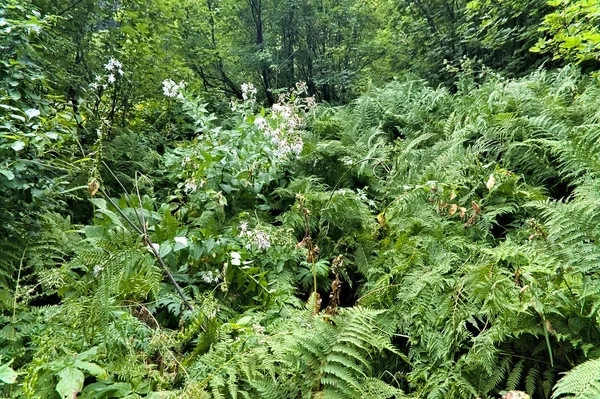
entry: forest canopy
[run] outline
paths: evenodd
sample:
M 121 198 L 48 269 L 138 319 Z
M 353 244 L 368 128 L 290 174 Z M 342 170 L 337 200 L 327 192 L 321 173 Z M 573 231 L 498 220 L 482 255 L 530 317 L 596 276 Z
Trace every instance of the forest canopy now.
M 600 73 L 600 2 L 593 0 L 58 0 L 0 0 L 0 397 L 21 399 L 200 398 L 600 399 Z

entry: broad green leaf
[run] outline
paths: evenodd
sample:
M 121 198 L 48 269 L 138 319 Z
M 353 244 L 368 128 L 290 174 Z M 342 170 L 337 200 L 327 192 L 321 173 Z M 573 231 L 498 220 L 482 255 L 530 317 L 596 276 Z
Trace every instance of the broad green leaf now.
M 33 109 L 29 109 L 25 110 L 25 115 L 26 113 L 27 117 L 29 120 L 40 115 L 40 111 L 32 108 Z
M 84 370 L 97 377 L 103 379 L 107 378 L 107 372 L 101 367 L 94 363 L 89 362 L 80 360 L 74 360 L 73 366 L 81 370 Z
M 86 226 L 85 229 L 85 233 L 86 237 L 91 238 L 100 238 L 103 236 L 104 232 L 104 228 L 101 226 Z
M 243 316 L 235 323 L 240 326 L 244 326 L 249 325 L 252 321 L 252 316 Z
M 167 241 L 166 241 L 162 243 L 159 248 L 159 255 L 164 258 L 171 254 L 173 250 L 173 247 L 171 243 Z
M 20 115 L 16 114 L 10 114 L 11 118 L 12 116 L 13 118 L 23 122 L 27 121 L 26 120 L 26 118 Z
M 4 169 L 0 169 L 0 174 L 4 175 L 9 181 L 14 179 L 15 176 L 14 175 L 10 170 Z
M 99 198 L 91 198 L 90 201 L 91 202 L 98 208 L 102 210 L 108 209 L 107 208 L 107 202 L 105 199 Z
M 25 144 L 23 141 L 19 140 L 11 144 L 11 148 L 15 151 L 17 152 L 25 148 Z
M 96 346 L 93 347 L 81 353 L 79 353 L 76 357 L 76 359 L 81 360 L 86 360 L 96 355 L 98 351 L 98 347 Z
M 10 365 L 13 361 L 14 360 L 10 360 L 7 364 L 0 365 L 0 381 L 1 381 L 6 384 L 14 384 L 16 381 L 18 375 L 10 366 Z
M 62 399 L 75 399 L 83 387 L 85 377 L 82 371 L 74 367 L 68 367 L 58 372 L 59 381 L 56 387 L 56 391 L 60 394 Z
M 187 247 L 188 247 L 188 241 L 186 237 L 176 237 L 174 238 L 175 242 L 175 245 L 173 249 L 174 251 L 178 251 Z
M 109 210 L 105 209 L 98 209 L 98 213 L 108 216 L 108 218 L 112 221 L 114 225 L 121 227 L 123 227 L 123 225 L 121 221 L 117 215 L 113 212 Z

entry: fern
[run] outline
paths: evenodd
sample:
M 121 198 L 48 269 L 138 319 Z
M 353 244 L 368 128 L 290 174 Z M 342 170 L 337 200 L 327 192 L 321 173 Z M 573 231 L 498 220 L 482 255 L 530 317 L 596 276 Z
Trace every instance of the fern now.
M 589 360 L 581 364 L 570 371 L 558 381 L 554 387 L 552 398 L 577 399 L 590 399 L 600 397 L 600 360 L 599 359 Z
M 371 358 L 387 353 L 394 354 L 395 350 L 389 341 L 389 336 L 378 327 L 377 319 L 382 313 L 361 308 L 347 309 L 330 321 L 324 319 L 322 314 L 312 316 L 310 307 L 305 311 L 294 315 L 289 319 L 278 321 L 279 326 L 268 336 L 248 337 L 244 340 L 235 341 L 227 339 L 218 343 L 196 363 L 197 377 L 208 386 L 215 397 L 262 397 L 271 398 L 294 397 L 303 392 L 314 392 L 330 397 L 390 397 L 401 394 L 399 390 L 372 375 Z

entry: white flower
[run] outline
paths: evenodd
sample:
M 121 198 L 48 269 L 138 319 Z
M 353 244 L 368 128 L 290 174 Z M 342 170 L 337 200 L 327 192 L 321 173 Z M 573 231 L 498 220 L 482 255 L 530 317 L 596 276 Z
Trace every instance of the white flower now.
M 94 82 L 90 84 L 90 87 L 95 90 L 98 89 L 99 85 L 95 82 Z
M 300 81 L 296 83 L 296 87 L 298 94 L 301 94 L 307 91 L 308 89 L 306 82 L 302 81 Z
M 109 71 L 113 71 L 113 70 L 115 66 L 114 62 L 115 62 L 114 58 L 111 58 L 108 63 L 104 65 L 104 68 Z
M 200 277 L 202 281 L 208 284 L 218 283 L 220 279 L 220 275 L 218 271 L 206 271 L 204 272 L 200 272 Z
M 96 265 L 95 267 L 94 265 L 93 271 L 94 277 L 97 277 L 104 269 L 104 267 L 100 265 Z
M 298 155 L 302 152 L 303 146 L 303 141 L 299 136 L 295 137 L 294 141 L 291 146 L 291 151 L 297 155 Z
M 286 121 L 288 128 L 289 131 L 293 130 L 301 124 L 301 121 L 297 114 L 293 114 L 289 116 Z
M 257 117 L 254 122 L 258 129 L 263 130 L 264 130 L 267 128 L 268 124 L 266 119 L 262 117 Z
M 491 191 L 495 185 L 496 184 L 496 180 L 493 174 L 490 174 L 489 178 L 486 184 L 486 187 Z
M 177 94 L 177 92 L 173 90 L 176 85 L 176 84 L 173 80 L 169 79 L 165 79 L 162 83 L 163 87 L 163 92 L 165 96 L 170 97 L 175 97 Z
M 184 190 L 185 193 L 195 192 L 196 191 L 198 187 L 195 180 L 193 179 L 187 179 L 185 183 Z
M 240 266 L 241 264 L 241 255 L 237 252 L 233 252 L 230 254 L 231 258 L 231 264 L 233 265 Z
M 187 82 L 181 81 L 177 83 L 170 79 L 166 79 L 162 82 L 163 88 L 163 94 L 168 97 L 175 98 L 184 98 L 181 92 L 185 87 Z
M 117 71 L 120 76 L 123 76 L 124 73 L 122 69 L 118 69 L 118 71 Z
M 291 107 L 287 105 L 277 103 L 272 105 L 272 115 L 275 119 L 279 116 L 285 119 L 289 118 L 292 116 L 293 112 Z
M 245 83 L 241 85 L 242 94 L 242 98 L 245 100 L 254 100 L 255 97 L 257 93 L 257 89 L 255 87 L 252 83 Z
M 103 79 L 102 76 L 98 75 L 95 76 L 95 81 L 98 82 L 99 82 Z
M 122 68 L 122 63 L 115 59 L 111 57 L 107 64 L 104 65 L 104 67 L 107 71 L 111 71 L 111 72 L 116 69 L 121 70 Z
M 255 243 L 256 243 L 259 250 L 262 250 L 270 248 L 271 244 L 270 243 L 270 238 L 268 234 L 262 231 L 259 230 L 255 232 L 254 239 Z
M 264 334 L 265 330 L 265 327 L 261 326 L 260 324 L 256 323 L 257 324 L 253 324 L 253 327 L 252 325 L 255 334 L 261 335 Z
M 116 79 L 115 78 L 115 77 L 112 73 L 108 75 L 107 79 L 108 83 L 114 83 Z
M 244 233 L 246 232 L 248 227 L 248 223 L 246 222 L 242 222 L 239 227 L 240 227 L 241 232 Z

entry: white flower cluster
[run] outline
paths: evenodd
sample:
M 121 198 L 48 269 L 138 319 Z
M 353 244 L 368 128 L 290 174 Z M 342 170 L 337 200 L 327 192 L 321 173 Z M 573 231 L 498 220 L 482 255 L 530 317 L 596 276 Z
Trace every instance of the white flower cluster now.
M 108 63 L 104 65 L 104 67 L 107 71 L 111 72 L 116 71 L 119 75 L 123 76 L 122 64 L 121 62 L 113 58 L 111 58 L 108 62 Z
M 182 99 L 183 97 L 182 91 L 186 85 L 186 81 L 181 81 L 177 83 L 171 79 L 166 79 L 162 82 L 163 90 L 163 94 L 168 97 Z
M 121 77 L 124 73 L 122 69 L 122 63 L 117 60 L 113 58 L 111 58 L 108 63 L 104 65 L 104 68 L 109 72 L 110 72 L 108 76 L 107 77 L 107 82 L 110 84 L 114 83 L 116 80 L 114 73 L 117 72 Z
M 241 85 L 242 95 L 243 100 L 248 101 L 248 100 L 253 101 L 254 101 L 256 97 L 257 91 L 256 87 L 251 83 L 245 83 Z
M 265 118 L 261 117 L 257 117 L 254 121 L 254 123 L 260 131 L 261 130 L 265 130 L 267 129 L 269 125 L 267 120 Z
M 308 87 L 307 83 L 303 81 L 300 81 L 296 83 L 296 90 L 297 94 L 304 94 L 308 92 Z
M 259 229 L 248 230 L 248 225 L 246 222 L 240 224 L 241 233 L 240 234 L 241 237 L 246 237 L 249 241 L 245 248 L 250 249 L 255 244 L 259 251 L 265 250 L 271 247 L 270 236 L 265 232 Z
M 277 145 L 276 154 L 277 158 L 286 158 L 291 154 L 299 156 L 302 151 L 304 143 L 297 129 L 302 126 L 302 121 L 295 109 L 294 104 L 284 103 L 281 98 L 279 103 L 273 105 L 272 110 L 271 118 L 278 121 L 278 127 L 274 129 L 268 129 L 264 131 L 271 136 L 273 144 Z
M 280 95 L 277 103 L 272 106 L 271 111 L 271 119 L 276 123 L 269 123 L 264 117 L 257 117 L 254 122 L 255 126 L 271 138 L 272 142 L 276 147 L 275 154 L 279 159 L 284 159 L 292 155 L 298 157 L 303 149 L 304 144 L 299 130 L 302 126 L 303 120 L 300 115 L 300 110 L 310 108 L 316 106 L 316 101 L 314 97 L 301 98 L 300 96 L 308 93 L 308 85 L 304 82 L 298 82 L 295 87 L 288 92 Z
M 184 190 L 184 191 L 187 195 L 188 193 L 197 191 L 198 186 L 195 180 L 196 179 L 190 178 L 185 181 Z
M 221 276 L 218 270 L 213 270 L 215 271 L 203 271 L 199 273 L 200 277 L 203 282 L 207 284 L 211 284 L 218 283 L 220 280 Z
M 96 90 L 101 87 L 105 90 L 109 84 L 112 84 L 116 82 L 116 74 L 123 77 L 124 73 L 122 67 L 122 63 L 114 58 L 112 58 L 104 65 L 104 69 L 109 73 L 106 76 L 106 83 L 102 83 L 105 77 L 101 75 L 95 75 L 95 82 L 91 83 L 90 87 Z

